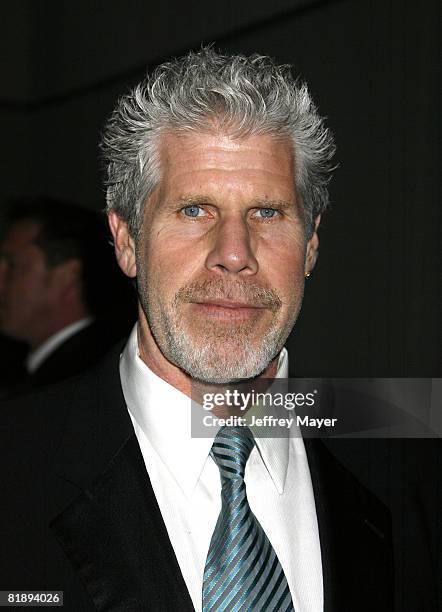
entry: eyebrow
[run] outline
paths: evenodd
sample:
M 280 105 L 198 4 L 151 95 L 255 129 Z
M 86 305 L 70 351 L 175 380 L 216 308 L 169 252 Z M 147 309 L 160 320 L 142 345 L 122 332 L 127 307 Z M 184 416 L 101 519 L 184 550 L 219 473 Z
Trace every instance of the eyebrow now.
M 285 209 L 296 209 L 296 202 L 290 202 L 285 200 L 255 199 L 250 202 L 250 207 L 272 208 L 284 210 Z M 205 204 L 214 204 L 212 197 L 201 195 L 187 195 L 189 196 L 184 196 L 178 199 L 175 203 L 176 204 L 184 206 L 200 205 Z
M 296 208 L 296 203 L 283 200 L 270 200 L 264 199 L 266 200 L 254 200 L 253 202 L 255 206 L 267 208 L 286 209 L 292 208 Z

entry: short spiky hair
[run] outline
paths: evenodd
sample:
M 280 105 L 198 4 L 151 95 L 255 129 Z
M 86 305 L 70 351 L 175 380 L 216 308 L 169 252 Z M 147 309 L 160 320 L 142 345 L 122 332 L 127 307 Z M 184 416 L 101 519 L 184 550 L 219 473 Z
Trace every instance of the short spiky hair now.
M 182 57 L 160 65 L 128 94 L 120 99 L 105 128 L 101 146 L 107 166 L 107 211 L 115 210 L 127 223 L 132 236 L 136 238 L 140 228 L 143 205 L 161 179 L 157 142 L 161 134 L 167 131 L 211 133 L 215 127 L 235 137 L 262 134 L 269 134 L 291 138 L 294 146 L 296 189 L 303 203 L 307 227 L 311 228 L 312 222 L 328 205 L 328 183 L 333 169 L 331 162 L 335 149 L 332 135 L 317 112 L 306 85 L 293 77 L 290 65 L 276 65 L 271 58 L 255 54 L 249 57 L 241 55 L 223 55 L 206 46 L 198 52 L 190 52 Z

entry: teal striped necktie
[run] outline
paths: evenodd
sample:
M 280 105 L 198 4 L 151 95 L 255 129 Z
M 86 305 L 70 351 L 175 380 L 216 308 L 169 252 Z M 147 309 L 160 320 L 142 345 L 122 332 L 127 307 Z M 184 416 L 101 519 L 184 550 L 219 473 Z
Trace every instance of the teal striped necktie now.
M 220 471 L 222 488 L 222 508 L 211 541 L 205 567 L 203 583 L 203 612 L 216 611 L 236 612 L 253 610 L 277 612 L 286 612 L 294 610 L 289 588 L 283 569 L 273 548 L 263 529 L 251 511 L 247 498 L 244 478 L 245 466 L 255 442 L 249 427 L 224 427 L 219 430 L 212 447 L 211 454 Z

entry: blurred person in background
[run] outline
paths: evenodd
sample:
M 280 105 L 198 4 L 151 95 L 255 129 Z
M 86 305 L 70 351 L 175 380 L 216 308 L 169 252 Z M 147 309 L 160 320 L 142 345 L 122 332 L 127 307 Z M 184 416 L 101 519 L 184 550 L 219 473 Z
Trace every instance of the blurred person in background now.
M 131 314 L 131 289 L 118 272 L 107 238 L 104 221 L 97 213 L 63 201 L 46 197 L 23 197 L 8 201 L 2 216 L 2 236 L 0 246 L 0 331 L 4 336 L 26 344 L 29 348 L 24 364 L 27 375 L 16 386 L 14 392 L 56 382 L 77 374 L 97 361 L 108 348 L 127 332 L 133 322 Z M 123 317 L 113 318 L 113 324 L 109 325 L 109 315 L 118 308 L 122 313 Z M 7 362 L 8 355 L 4 354 L 2 360 Z

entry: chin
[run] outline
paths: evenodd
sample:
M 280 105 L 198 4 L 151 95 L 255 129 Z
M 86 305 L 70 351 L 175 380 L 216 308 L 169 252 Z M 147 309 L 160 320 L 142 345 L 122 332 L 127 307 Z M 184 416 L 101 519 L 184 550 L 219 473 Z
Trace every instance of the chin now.
M 192 378 L 204 383 L 223 384 L 256 378 L 266 370 L 283 347 L 272 343 L 272 345 L 266 344 L 264 350 L 262 344 L 259 349 L 251 346 L 241 350 L 238 346 L 232 346 L 229 351 L 229 346 L 224 345 L 220 351 L 214 350 L 213 344 L 200 347 L 186 347 L 185 351 L 174 351 L 170 360 Z

